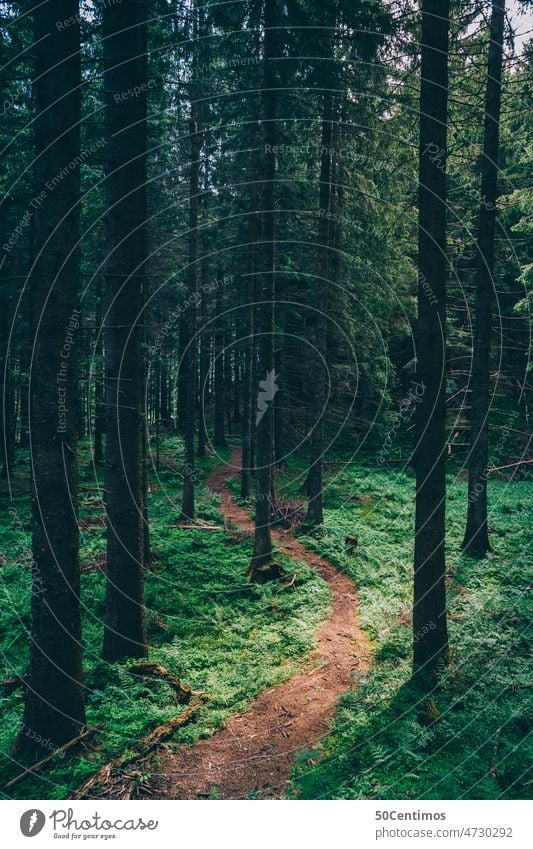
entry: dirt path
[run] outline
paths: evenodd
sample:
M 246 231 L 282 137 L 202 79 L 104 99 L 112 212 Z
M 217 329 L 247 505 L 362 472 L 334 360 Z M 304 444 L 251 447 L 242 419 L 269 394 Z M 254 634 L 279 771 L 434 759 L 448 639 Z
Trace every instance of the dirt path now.
M 189 747 L 184 746 L 161 763 L 162 772 L 153 776 L 150 789 L 152 798 L 191 799 L 208 796 L 215 789 L 219 798 L 234 799 L 245 798 L 253 791 L 257 796 L 278 797 L 282 795 L 298 751 L 312 748 L 326 732 L 340 694 L 353 683 L 353 674 L 367 669 L 370 661 L 369 642 L 358 621 L 358 600 L 353 582 L 328 562 L 308 550 L 287 532 L 275 530 L 273 534 L 277 547 L 290 557 L 307 563 L 327 581 L 331 592 L 332 605 L 329 617 L 316 631 L 316 648 L 312 656 L 314 668 L 264 692 L 245 713 L 232 717 L 224 728 L 211 737 Z M 232 452 L 230 463 L 215 472 L 208 481 L 209 488 L 221 495 L 224 516 L 244 529 L 253 529 L 253 523 L 245 510 L 235 503 L 225 483 L 228 478 L 237 475 L 240 468 L 240 448 Z

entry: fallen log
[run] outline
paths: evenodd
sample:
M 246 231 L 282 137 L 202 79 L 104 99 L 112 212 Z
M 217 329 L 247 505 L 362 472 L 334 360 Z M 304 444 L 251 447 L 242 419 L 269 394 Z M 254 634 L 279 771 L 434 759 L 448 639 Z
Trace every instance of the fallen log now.
M 184 712 L 156 728 L 146 737 L 130 748 L 133 753 L 125 759 L 122 755 L 116 757 L 107 763 L 88 779 L 69 796 L 68 800 L 80 800 L 86 798 L 97 798 L 92 791 L 98 791 L 98 797 L 107 798 L 126 799 L 130 798 L 142 773 L 140 766 L 142 761 L 164 742 L 170 738 L 178 728 L 182 727 L 195 719 L 199 708 L 203 705 L 204 701 L 202 697 L 196 697 Z
M 131 674 L 145 678 L 151 678 L 155 677 L 165 680 L 177 694 L 179 702 L 186 703 L 190 701 L 192 693 L 191 688 L 182 683 L 179 678 L 162 666 L 156 663 L 145 662 L 143 663 L 138 663 L 128 669 Z

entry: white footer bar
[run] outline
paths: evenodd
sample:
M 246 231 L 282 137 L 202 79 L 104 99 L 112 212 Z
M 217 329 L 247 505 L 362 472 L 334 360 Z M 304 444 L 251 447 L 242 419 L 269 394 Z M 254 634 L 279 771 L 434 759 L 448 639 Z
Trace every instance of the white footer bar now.
M 8 848 L 22 846 L 42 847 L 68 845 L 135 847 L 183 847 L 187 849 L 284 849 L 362 849 L 369 847 L 423 849 L 427 847 L 508 847 L 524 849 L 533 847 L 533 832 L 530 803 L 519 801 L 437 801 L 431 802 L 359 801 L 110 801 L 53 802 L 45 801 L 2 801 L 2 845 Z

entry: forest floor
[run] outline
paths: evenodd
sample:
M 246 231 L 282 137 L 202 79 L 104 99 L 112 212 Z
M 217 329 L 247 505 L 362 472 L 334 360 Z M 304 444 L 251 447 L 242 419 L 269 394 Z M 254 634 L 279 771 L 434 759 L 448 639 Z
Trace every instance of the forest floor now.
M 493 552 L 480 562 L 461 553 L 467 491 L 458 466 L 449 465 L 447 508 L 447 582 L 451 658 L 428 714 L 410 680 L 412 643 L 411 623 L 415 480 L 410 470 L 351 461 L 339 452 L 326 464 L 324 526 L 312 531 L 304 526 L 289 533 L 276 530 L 277 559 L 289 578 L 252 587 L 245 577 L 252 551 L 252 505 L 239 502 L 238 454 L 211 454 L 198 462 L 197 501 L 198 527 L 180 527 L 183 443 L 175 434 L 165 434 L 150 474 L 149 506 L 154 569 L 145 576 L 149 658 L 207 697 L 194 720 L 178 729 L 166 746 L 134 769 L 133 796 L 281 796 L 303 799 L 438 799 L 529 798 L 531 793 L 531 586 L 533 559 L 530 544 L 533 480 L 489 479 L 490 528 Z M 113 665 L 101 661 L 105 589 L 105 519 L 102 498 L 102 470 L 93 468 L 90 443 L 84 440 L 79 449 L 81 583 L 87 723 L 101 728 L 92 749 L 53 760 L 42 774 L 0 789 L 3 798 L 64 799 L 116 757 L 124 764 L 140 741 L 186 710 L 167 681 L 141 679 L 132 673 L 132 658 Z M 31 538 L 28 452 L 18 451 L 11 498 L 0 499 L 0 678 L 22 675 L 27 667 L 30 623 Z M 6 783 L 25 768 L 10 755 L 23 710 L 23 689 L 0 690 L 0 771 Z M 306 457 L 294 455 L 275 483 L 279 497 L 299 504 L 307 468 Z M 346 537 L 358 537 L 356 546 L 346 546 Z M 93 795 L 105 798 L 105 786 Z
M 531 649 L 531 583 L 533 576 L 530 509 L 533 487 L 531 480 L 489 479 L 489 526 L 493 550 L 483 561 L 470 558 L 461 551 L 466 509 L 467 488 L 458 465 L 449 464 L 447 479 L 447 591 L 450 661 L 429 704 L 411 680 L 412 634 L 411 626 L 415 480 L 412 471 L 340 462 L 329 464 L 326 481 L 324 527 L 311 533 L 302 528 L 300 540 L 352 577 L 359 591 L 361 622 L 372 644 L 373 663 L 364 681 L 341 696 L 328 734 L 315 749 L 301 753 L 286 794 L 298 799 L 475 799 L 530 798 L 533 763 Z M 293 457 L 285 475 L 278 480 L 278 490 L 291 500 L 298 497 L 306 471 L 305 458 Z M 345 536 L 356 533 L 359 541 L 355 551 L 345 547 Z
M 145 597 L 150 661 L 162 666 L 194 690 L 208 695 L 193 721 L 176 730 L 169 746 L 191 744 L 215 734 L 233 715 L 243 713 L 265 691 L 311 667 L 316 631 L 330 611 L 331 595 L 327 582 L 308 566 L 280 554 L 278 558 L 289 578 L 254 587 L 245 579 L 252 552 L 252 538 L 221 520 L 220 497 L 204 484 L 213 472 L 230 459 L 227 450 L 198 461 L 197 511 L 198 527 L 183 528 L 180 524 L 183 452 L 182 440 L 170 434 L 164 438 L 159 463 L 152 463 L 149 489 L 153 570 L 145 574 Z M 93 746 L 81 754 L 56 757 L 39 776 L 25 778 L 12 787 L 0 788 L 4 798 L 65 799 L 113 758 L 128 758 L 141 740 L 188 709 L 186 705 L 177 704 L 175 691 L 165 679 L 142 679 L 132 673 L 132 658 L 112 665 L 101 661 L 102 625 L 104 615 L 106 530 L 102 498 L 102 470 L 92 464 L 91 447 L 86 441 L 79 445 L 81 583 L 87 723 L 100 728 Z M 14 497 L 0 502 L 0 657 L 3 668 L 0 679 L 23 674 L 28 662 L 31 584 L 31 510 L 27 452 L 20 451 L 12 482 Z M 21 687 L 11 691 L 0 689 L 0 772 L 6 782 L 19 775 L 26 765 L 13 759 L 10 752 L 22 717 L 23 693 Z M 134 795 L 140 795 L 150 771 L 135 776 Z M 53 751 L 53 741 L 45 741 L 43 757 Z
M 233 716 L 224 728 L 213 736 L 188 747 L 183 746 L 159 764 L 159 772 L 153 774 L 147 789 L 150 796 L 161 798 L 191 799 L 211 796 L 232 799 L 267 796 L 271 798 L 283 795 L 298 752 L 316 746 L 324 734 L 334 713 L 339 695 L 354 683 L 354 677 L 365 672 L 370 662 L 369 639 L 361 629 L 358 614 L 358 599 L 353 581 L 323 558 L 309 551 L 287 531 L 273 530 L 272 537 L 282 553 L 313 568 L 328 584 L 331 594 L 331 611 L 316 633 L 316 647 L 311 658 L 314 667 L 266 691 L 244 713 Z M 253 534 L 253 522 L 228 489 L 227 480 L 239 474 L 242 450 L 234 448 L 229 464 L 213 472 L 206 485 L 221 497 L 220 509 L 225 521 Z

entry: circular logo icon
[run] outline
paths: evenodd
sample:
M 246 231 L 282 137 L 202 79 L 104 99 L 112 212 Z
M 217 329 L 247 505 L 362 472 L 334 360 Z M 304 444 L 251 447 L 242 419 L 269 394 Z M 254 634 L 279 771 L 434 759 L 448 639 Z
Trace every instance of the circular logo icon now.
M 22 814 L 20 821 L 20 828 L 23 835 L 27 837 L 33 837 L 40 833 L 45 824 L 46 818 L 44 813 L 37 809 L 30 809 Z

